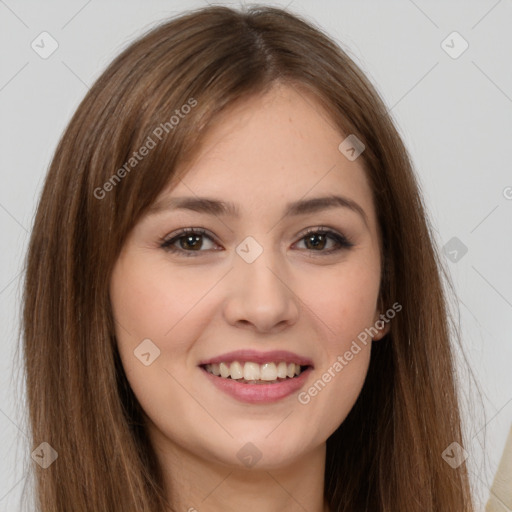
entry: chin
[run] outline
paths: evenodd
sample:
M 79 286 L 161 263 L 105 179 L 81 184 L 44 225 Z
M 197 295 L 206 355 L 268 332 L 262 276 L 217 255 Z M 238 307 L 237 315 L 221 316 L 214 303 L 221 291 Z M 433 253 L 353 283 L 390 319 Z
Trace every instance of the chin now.
M 235 459 L 231 458 L 230 464 L 249 469 L 260 470 L 274 470 L 280 468 L 286 467 L 305 455 L 305 441 L 301 438 L 294 439 L 288 435 L 289 431 L 279 434 L 271 432 L 275 425 L 263 434 L 261 430 L 254 432 L 254 436 L 246 435 L 242 438 L 238 438 L 231 443 L 234 447 L 235 453 Z

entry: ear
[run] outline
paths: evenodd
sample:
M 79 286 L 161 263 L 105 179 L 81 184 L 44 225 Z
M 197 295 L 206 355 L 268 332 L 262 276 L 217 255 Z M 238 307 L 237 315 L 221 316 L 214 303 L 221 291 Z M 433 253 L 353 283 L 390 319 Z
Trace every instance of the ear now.
M 377 316 L 375 320 L 374 327 L 380 331 L 376 335 L 372 337 L 373 341 L 377 341 L 381 339 L 390 332 L 390 320 L 383 315 L 380 317 L 377 311 Z
M 373 326 L 380 332 L 372 337 L 373 341 L 377 341 L 381 339 L 390 332 L 390 319 L 385 316 L 387 315 L 379 313 L 384 309 L 381 298 L 379 299 L 379 308 L 376 312 Z

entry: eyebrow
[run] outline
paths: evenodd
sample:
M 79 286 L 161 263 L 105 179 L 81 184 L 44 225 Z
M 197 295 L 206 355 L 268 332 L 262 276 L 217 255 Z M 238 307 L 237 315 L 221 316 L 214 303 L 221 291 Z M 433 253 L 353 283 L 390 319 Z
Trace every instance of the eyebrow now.
M 227 216 L 236 218 L 240 218 L 240 210 L 236 204 L 212 198 L 204 197 L 175 197 L 171 198 L 167 197 L 157 201 L 149 210 L 149 214 L 156 214 L 166 210 L 180 209 L 184 209 L 216 216 Z M 363 208 L 357 203 L 351 199 L 337 195 L 324 196 L 308 199 L 303 199 L 289 203 L 285 207 L 283 216 L 296 216 L 314 213 L 324 210 L 334 208 L 346 208 L 360 215 L 368 227 L 368 218 Z

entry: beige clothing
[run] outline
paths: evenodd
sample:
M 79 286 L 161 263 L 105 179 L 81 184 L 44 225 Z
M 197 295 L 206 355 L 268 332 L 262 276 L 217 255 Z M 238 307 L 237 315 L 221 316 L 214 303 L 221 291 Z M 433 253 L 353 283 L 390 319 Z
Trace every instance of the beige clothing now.
M 492 485 L 490 491 L 489 499 L 486 505 L 485 512 L 512 512 L 512 426 L 506 441 L 505 448 L 501 459 Z

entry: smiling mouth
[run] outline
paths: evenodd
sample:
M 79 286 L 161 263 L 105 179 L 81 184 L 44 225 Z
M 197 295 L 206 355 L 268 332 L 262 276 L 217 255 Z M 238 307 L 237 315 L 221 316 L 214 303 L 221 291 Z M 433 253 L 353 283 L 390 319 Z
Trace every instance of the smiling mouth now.
M 303 372 L 309 368 L 309 365 L 302 366 L 295 363 L 279 362 L 271 362 L 260 364 L 250 361 L 244 362 L 234 361 L 230 363 L 214 363 L 201 365 L 201 368 L 207 372 L 219 378 L 231 380 L 244 384 L 274 384 L 296 378 Z

